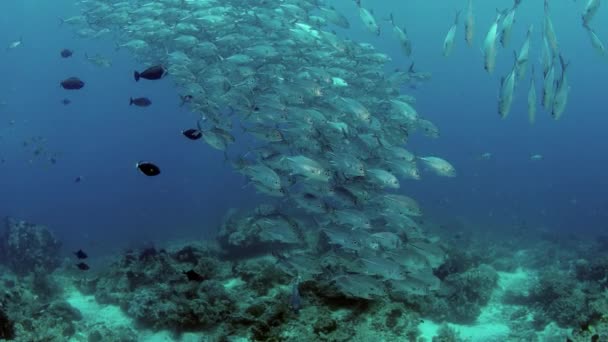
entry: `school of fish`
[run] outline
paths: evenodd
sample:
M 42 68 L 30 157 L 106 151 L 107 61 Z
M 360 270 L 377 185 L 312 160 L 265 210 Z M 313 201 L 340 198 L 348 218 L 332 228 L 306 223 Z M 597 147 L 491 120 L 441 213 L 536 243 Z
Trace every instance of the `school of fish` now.
M 456 177 L 456 170 L 449 162 L 437 156 L 417 156 L 405 148 L 411 134 L 418 132 L 432 138 L 439 137 L 439 129 L 414 108 L 415 99 L 410 95 L 401 93 L 401 89 L 430 79 L 430 74 L 410 68 L 386 74 L 383 68 L 390 58 L 370 45 L 341 38 L 331 31 L 332 27 L 349 28 L 351 24 L 342 13 L 318 0 L 160 0 L 156 1 L 80 0 L 82 15 L 61 20 L 63 25 L 71 25 L 79 34 L 94 38 L 104 35 L 112 36 L 118 49 L 127 49 L 148 70 L 164 71 L 178 88 L 184 105 L 200 115 L 195 127 L 181 132 L 189 140 L 200 140 L 223 153 L 233 166 L 259 193 L 276 198 L 276 209 L 268 212 L 257 211 L 242 222 L 259 230 L 259 238 L 301 247 L 303 234 L 293 232 L 304 225 L 295 223 L 305 219 L 307 231 L 317 231 L 332 249 L 323 255 L 311 250 L 292 251 L 277 258 L 296 279 L 321 278 L 354 297 L 369 298 L 384 294 L 388 288 L 406 293 L 423 293 L 438 289 L 439 280 L 432 273 L 443 258 L 443 251 L 425 235 L 416 219 L 423 213 L 415 199 L 405 196 L 406 184 L 421 179 L 422 172 L 447 177 Z M 380 35 L 380 26 L 373 13 L 356 0 L 355 5 L 364 24 L 375 35 Z M 412 45 L 406 30 L 391 18 L 390 24 L 404 54 L 410 56 Z M 339 261 L 340 269 L 325 272 L 319 263 L 324 257 Z M 148 175 L 159 175 L 161 170 L 141 161 L 137 166 Z M 86 56 L 92 62 L 104 66 L 112 65 L 99 58 Z M 129 103 L 139 105 L 140 99 L 131 98 Z M 446 55 L 453 43 L 446 41 Z M 139 80 L 141 73 L 135 71 L 135 79 Z

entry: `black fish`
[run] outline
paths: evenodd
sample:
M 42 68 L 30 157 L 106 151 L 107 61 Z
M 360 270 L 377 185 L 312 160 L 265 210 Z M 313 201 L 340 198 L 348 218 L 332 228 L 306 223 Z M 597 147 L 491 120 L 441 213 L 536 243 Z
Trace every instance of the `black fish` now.
M 74 253 L 78 259 L 85 259 L 89 256 L 83 251 L 81 250 L 83 249 L 79 249 L 76 253 L 75 251 Z
M 129 105 L 135 105 L 141 107 L 146 107 L 152 104 L 151 100 L 145 97 L 136 98 L 132 98 L 131 96 Z
M 72 101 L 67 98 L 65 98 L 60 102 L 64 105 L 69 105 L 71 102 Z
M 191 140 L 197 140 L 201 138 L 202 137 L 202 133 L 200 130 L 196 129 L 188 129 L 181 132 L 187 138 Z
M 156 176 L 160 174 L 161 172 L 159 167 L 152 163 L 148 162 L 140 162 L 136 164 L 136 166 L 144 175 L 149 176 Z
M 206 279 L 204 277 L 195 271 L 191 269 L 192 270 L 182 272 L 187 276 L 187 277 L 189 281 L 193 281 L 200 282 L 204 281 Z
M 60 53 L 61 57 L 64 58 L 68 58 L 72 56 L 73 55 L 73 51 L 68 49 L 62 49 Z
M 77 176 L 74 180 L 75 183 L 80 183 L 83 179 L 83 177 L 81 176 Z
M 81 270 L 85 271 L 90 269 L 90 268 L 86 263 L 82 262 L 76 265 L 80 270 Z
M 60 82 L 61 87 L 68 90 L 77 90 L 83 88 L 85 84 L 83 81 L 76 77 L 70 77 Z
M 140 73 L 136 71 L 134 73 L 134 77 L 136 81 L 139 81 L 140 77 L 148 80 L 156 80 L 160 79 L 166 74 L 166 70 L 163 66 L 159 65 L 156 66 L 153 66 L 148 68 L 142 72 Z

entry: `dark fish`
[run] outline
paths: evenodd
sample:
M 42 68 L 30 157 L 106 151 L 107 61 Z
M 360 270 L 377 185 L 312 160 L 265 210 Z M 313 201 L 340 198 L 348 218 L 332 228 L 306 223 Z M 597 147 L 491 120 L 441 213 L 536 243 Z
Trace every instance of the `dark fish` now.
M 151 100 L 145 97 L 136 98 L 132 98 L 131 96 L 129 105 L 135 105 L 141 107 L 146 107 L 152 104 Z
M 68 58 L 72 56 L 73 55 L 73 51 L 68 49 L 62 49 L 60 53 L 61 57 L 64 58 Z
M 182 272 L 187 276 L 187 277 L 189 281 L 193 281 L 200 282 L 204 281 L 206 279 L 204 277 L 195 271 L 191 269 L 192 270 Z
M 64 105 L 69 105 L 71 102 L 72 101 L 67 98 L 65 98 L 60 102 Z
M 200 130 L 196 129 L 188 129 L 181 132 L 187 138 L 191 140 L 197 140 L 201 138 L 202 137 L 202 133 Z
M 136 164 L 136 166 L 144 175 L 149 176 L 156 176 L 160 174 L 161 172 L 159 167 L 152 163 L 148 162 L 140 162 Z
M 77 90 L 83 88 L 85 84 L 83 81 L 76 77 L 71 77 L 61 81 L 60 85 L 65 89 L 70 90 Z
M 140 77 L 148 80 L 156 80 L 160 79 L 166 74 L 166 70 L 163 66 L 159 65 L 156 66 L 153 66 L 148 68 L 142 72 L 140 73 L 136 71 L 134 73 L 134 77 L 136 81 L 139 81 Z
M 180 107 L 185 106 L 183 105 L 192 101 L 193 97 L 192 95 L 180 95 L 181 101 Z
M 81 176 L 77 176 L 74 180 L 75 183 L 80 183 L 83 179 L 83 177 Z
M 81 270 L 85 271 L 90 269 L 90 268 L 86 263 L 82 262 L 76 265 L 80 270 Z
M 78 259 L 85 259 L 89 256 L 81 249 L 80 249 L 76 252 L 74 252 L 74 253 Z

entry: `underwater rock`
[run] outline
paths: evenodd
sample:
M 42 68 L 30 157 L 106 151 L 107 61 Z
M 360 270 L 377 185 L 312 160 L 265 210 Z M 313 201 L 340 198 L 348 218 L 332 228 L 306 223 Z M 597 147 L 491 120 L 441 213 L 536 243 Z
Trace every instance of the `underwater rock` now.
M 7 217 L 5 234 L 0 239 L 0 251 L 4 251 L 2 259 L 9 269 L 18 275 L 24 276 L 36 270 L 44 272 L 48 274 L 54 271 L 60 264 L 60 250 L 61 244 L 47 227 Z

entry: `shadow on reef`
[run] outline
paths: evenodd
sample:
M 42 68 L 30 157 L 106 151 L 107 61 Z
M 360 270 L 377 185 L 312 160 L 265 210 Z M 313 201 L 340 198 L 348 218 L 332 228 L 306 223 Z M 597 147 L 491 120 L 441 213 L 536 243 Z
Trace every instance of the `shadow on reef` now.
M 8 317 L 1 308 L 0 311 L 0 339 L 10 340 L 15 338 L 15 331 L 14 324 Z

